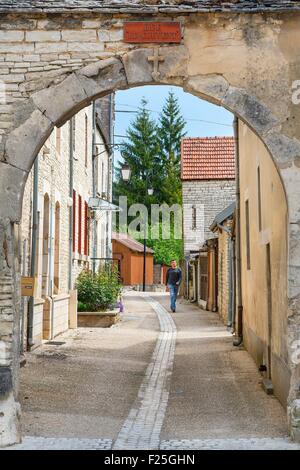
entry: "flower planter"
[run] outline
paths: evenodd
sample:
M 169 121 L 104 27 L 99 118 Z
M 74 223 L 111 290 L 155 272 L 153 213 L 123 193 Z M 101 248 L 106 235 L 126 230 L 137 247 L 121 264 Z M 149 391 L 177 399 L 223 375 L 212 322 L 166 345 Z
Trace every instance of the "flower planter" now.
M 78 312 L 78 327 L 99 327 L 106 328 L 110 327 L 120 321 L 120 314 L 119 309 L 113 309 L 105 311 L 97 312 Z

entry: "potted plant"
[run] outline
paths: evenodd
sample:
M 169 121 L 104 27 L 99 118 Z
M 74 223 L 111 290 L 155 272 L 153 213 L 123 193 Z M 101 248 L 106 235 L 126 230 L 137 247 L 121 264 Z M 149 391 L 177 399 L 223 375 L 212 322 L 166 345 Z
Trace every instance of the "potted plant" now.
M 83 270 L 80 274 L 76 282 L 76 287 L 78 294 L 78 326 L 94 327 L 108 327 L 120 320 L 119 309 L 115 308 L 121 291 L 121 285 L 119 279 L 118 271 L 113 267 L 102 267 L 95 273 L 88 270 Z

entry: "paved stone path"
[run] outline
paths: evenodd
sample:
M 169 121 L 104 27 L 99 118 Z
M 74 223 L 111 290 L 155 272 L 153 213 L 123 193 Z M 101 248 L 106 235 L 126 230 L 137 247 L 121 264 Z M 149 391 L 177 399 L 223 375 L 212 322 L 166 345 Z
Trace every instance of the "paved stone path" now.
M 221 436 L 217 435 L 211 421 L 205 421 L 205 408 L 212 414 L 214 422 L 220 417 L 221 409 L 215 409 L 217 403 L 211 400 L 213 394 L 221 388 L 221 397 L 218 393 L 215 399 L 220 401 L 223 410 L 222 396 L 234 396 L 234 402 L 232 406 L 253 398 L 251 394 L 245 398 L 245 386 L 255 396 L 262 393 L 256 382 L 256 371 L 249 357 L 249 363 L 245 370 L 246 351 L 234 351 L 234 357 L 242 355 L 242 368 L 245 380 L 240 383 L 232 371 L 235 366 L 226 360 L 226 348 L 230 349 L 226 330 L 212 313 L 202 312 L 200 321 L 199 310 L 189 304 L 179 303 L 176 319 L 177 329 L 172 316 L 167 312 L 168 297 L 157 296 L 158 302 L 154 296 L 142 294 L 143 300 L 138 307 L 143 311 L 147 310 L 147 316 L 151 309 L 145 309 L 144 300 L 153 310 L 151 314 L 155 320 L 154 310 L 159 321 L 160 330 L 151 346 L 147 360 L 144 364 L 149 364 L 144 374 L 145 367 L 139 370 L 143 373 L 142 383 L 138 382 L 133 396 L 132 405 L 117 424 L 115 433 L 109 433 L 107 425 L 108 415 L 101 416 L 100 425 L 95 436 L 103 436 L 108 438 L 97 438 L 87 436 L 80 438 L 74 437 L 25 437 L 21 444 L 9 448 L 19 450 L 73 450 L 156 449 L 177 451 L 182 450 L 242 450 L 246 449 L 255 450 L 300 450 L 300 445 L 292 442 L 280 428 L 272 434 L 278 418 L 276 414 L 268 421 L 259 411 L 257 427 L 243 419 L 253 412 L 247 401 L 246 408 L 239 409 L 246 435 L 240 432 L 238 427 L 234 434 L 231 426 L 231 438 L 226 438 L 227 432 L 221 429 Z M 124 347 L 124 334 L 127 325 L 134 324 L 136 317 L 128 318 L 120 329 L 102 332 L 111 336 L 106 340 L 109 344 L 113 339 L 114 349 Z M 266 398 L 264 393 L 259 403 L 268 415 L 276 404 L 275 399 Z M 155 325 L 152 318 L 152 324 L 144 323 L 142 329 L 131 330 L 142 339 L 142 348 L 138 355 L 145 349 L 145 341 L 151 339 L 149 335 L 143 336 L 143 328 Z M 192 418 L 201 404 L 200 419 L 196 415 L 197 429 L 192 426 Z M 93 349 L 96 345 L 91 342 L 92 333 L 83 340 Z M 218 387 L 213 387 L 212 378 L 218 376 L 223 380 L 217 383 Z M 201 377 L 201 384 L 194 383 L 192 379 L 194 375 Z M 134 362 L 134 368 L 128 369 L 126 374 L 132 374 L 138 366 Z M 206 389 L 209 394 L 209 399 L 199 401 L 199 396 L 206 396 Z M 102 340 L 102 348 L 108 348 L 103 335 Z M 137 299 L 132 305 L 137 314 Z M 235 384 L 236 389 L 228 389 L 228 384 Z M 210 368 L 208 367 L 211 355 L 214 360 Z M 189 388 L 197 394 L 189 395 Z M 199 432 L 204 427 L 206 436 Z M 268 406 L 263 407 L 265 400 L 268 400 Z M 221 367 L 220 373 L 216 367 L 216 363 Z M 118 355 L 114 362 L 120 363 Z M 192 408 L 192 415 L 189 410 L 189 403 Z M 203 368 L 195 369 L 197 364 Z M 238 368 L 236 374 L 242 375 Z M 230 426 L 234 424 L 234 420 L 229 422 Z M 108 354 L 111 362 L 111 350 Z M 135 352 L 138 344 L 134 343 Z M 221 417 L 220 426 L 224 425 Z M 191 362 L 194 366 L 189 370 Z M 227 405 L 226 412 L 231 409 Z M 178 430 L 180 422 L 182 430 Z M 118 344 L 118 338 L 123 339 Z M 65 350 L 70 355 L 70 349 Z M 74 355 L 76 350 L 71 349 Z M 175 356 L 175 343 L 177 344 Z
M 156 449 L 165 450 L 175 450 L 173 451 L 186 450 L 190 451 L 197 450 L 300 450 L 300 445 L 292 442 L 287 438 L 252 438 L 247 439 L 200 439 L 190 440 L 186 439 L 178 440 L 168 440 L 162 441 L 157 445 Z M 32 437 L 24 437 L 22 444 L 8 448 L 8 450 L 112 450 L 112 439 L 91 439 L 69 438 L 54 438 Z
M 145 298 L 155 311 L 159 319 L 161 331 L 150 363 L 147 369 L 136 400 L 117 438 L 113 447 L 115 449 L 155 449 L 159 448 L 160 434 L 164 419 L 168 401 L 169 393 L 169 384 L 173 366 L 176 337 L 176 326 L 171 316 L 161 304 L 150 297 Z
M 36 437 L 32 437 L 26 436 L 23 440 L 21 444 L 13 446 L 8 448 L 8 450 L 110 450 L 112 446 L 112 439 L 101 439 L 67 438 L 54 438 Z
M 264 438 L 220 439 L 201 439 L 189 440 L 185 439 L 179 440 L 172 440 L 162 441 L 160 445 L 160 450 L 300 450 L 300 445 L 292 442 L 288 437 L 286 438 Z

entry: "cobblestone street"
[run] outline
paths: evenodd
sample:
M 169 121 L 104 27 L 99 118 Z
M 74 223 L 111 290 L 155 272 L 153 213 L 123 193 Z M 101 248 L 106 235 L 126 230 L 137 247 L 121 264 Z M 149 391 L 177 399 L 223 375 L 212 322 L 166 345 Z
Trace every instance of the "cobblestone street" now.
M 86 328 L 68 332 L 56 338 L 57 344 L 47 344 L 27 356 L 27 365 L 22 369 L 21 396 L 23 412 L 23 443 L 10 449 L 173 449 L 300 449 L 300 445 L 292 443 L 288 438 L 285 413 L 277 399 L 264 393 L 261 386 L 261 378 L 253 361 L 245 350 L 233 347 L 231 335 L 219 320 L 217 314 L 200 310 L 180 299 L 177 314 L 168 314 L 168 297 L 164 294 L 146 294 L 131 292 L 126 295 L 126 311 L 120 323 L 108 329 Z

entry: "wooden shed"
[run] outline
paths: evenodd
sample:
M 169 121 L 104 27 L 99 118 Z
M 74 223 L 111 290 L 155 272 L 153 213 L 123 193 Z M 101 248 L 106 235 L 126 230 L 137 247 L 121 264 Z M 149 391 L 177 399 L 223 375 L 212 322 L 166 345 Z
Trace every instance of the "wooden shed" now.
M 144 248 L 143 244 L 130 237 L 126 234 L 113 232 L 112 237 L 112 244 L 113 258 L 118 260 L 119 271 L 123 285 L 127 285 L 134 286 L 143 284 L 143 276 Z M 154 261 L 153 259 L 154 251 L 146 246 L 146 285 L 153 285 L 153 271 Z

